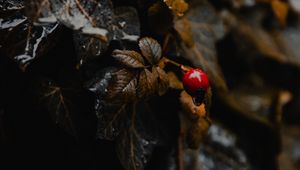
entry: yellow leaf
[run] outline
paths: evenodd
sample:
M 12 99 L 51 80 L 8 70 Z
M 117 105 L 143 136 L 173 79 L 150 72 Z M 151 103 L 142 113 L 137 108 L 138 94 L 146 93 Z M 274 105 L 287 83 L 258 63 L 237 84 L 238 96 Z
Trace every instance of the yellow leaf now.
M 271 3 L 272 9 L 281 27 L 284 27 L 286 24 L 286 19 L 288 14 L 289 8 L 288 4 L 285 2 L 278 0 L 273 0 Z
M 174 11 L 178 16 L 182 16 L 184 13 L 185 12 L 186 12 L 188 8 L 188 4 L 183 0 L 164 0 L 164 1 L 169 8 L 170 9 Z

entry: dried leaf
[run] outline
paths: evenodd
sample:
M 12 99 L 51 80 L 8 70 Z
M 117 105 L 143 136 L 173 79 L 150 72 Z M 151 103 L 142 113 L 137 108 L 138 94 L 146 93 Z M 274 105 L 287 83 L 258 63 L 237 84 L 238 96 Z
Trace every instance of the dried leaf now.
M 158 63 L 162 56 L 162 50 L 160 44 L 155 40 L 149 37 L 145 37 L 139 40 L 139 46 L 141 51 L 143 55 L 147 60 L 150 64 L 154 65 Z
M 189 6 L 184 0 L 164 0 L 164 1 L 169 8 L 175 12 L 178 16 L 182 16 L 187 10 Z
M 161 96 L 168 90 L 169 86 L 169 80 L 168 76 L 165 72 L 164 70 L 159 67 L 154 67 L 156 66 L 152 67 L 152 72 L 157 79 L 156 82 L 157 80 L 157 87 L 158 95 Z
M 112 74 L 112 81 L 110 86 L 108 86 L 107 97 L 108 99 L 112 99 L 118 97 L 124 97 L 124 99 L 133 98 L 135 97 L 136 91 L 136 83 L 137 81 L 135 75 L 131 72 L 125 69 L 122 69 Z
M 273 0 L 271 3 L 272 8 L 274 13 L 277 18 L 278 21 L 281 27 L 284 27 L 286 24 L 287 14 L 288 16 L 289 7 L 287 3 L 285 2 L 284 2 L 277 0 Z
M 195 105 L 191 96 L 189 95 L 184 91 L 181 92 L 180 98 L 181 106 L 183 110 L 183 115 L 181 120 L 181 124 L 182 128 L 185 132 L 186 136 L 186 140 L 189 147 L 193 149 L 197 149 L 200 145 L 206 135 L 211 124 L 211 122 L 208 116 L 208 111 L 205 110 L 210 108 L 205 106 L 205 104 L 198 106 Z M 210 100 L 210 98 L 205 97 L 205 100 Z
M 180 95 L 180 98 L 181 106 L 183 110 L 191 120 L 196 120 L 200 118 L 200 117 L 204 117 L 208 116 L 205 108 L 205 104 L 201 104 L 200 106 L 196 106 L 193 101 L 192 97 L 184 91 L 182 91 Z
M 174 72 L 168 72 L 167 75 L 169 79 L 170 88 L 176 89 L 179 90 L 183 90 L 183 85 L 182 83 Z
M 145 67 L 144 64 L 144 60 L 141 55 L 137 52 L 136 51 L 120 50 L 114 50 L 112 56 L 118 60 L 121 63 L 126 66 L 130 68 L 141 68 Z
M 138 93 L 138 97 L 141 98 L 154 94 L 155 91 L 157 87 L 156 88 L 157 77 L 147 69 L 144 69 L 140 74 L 139 79 L 137 93 Z

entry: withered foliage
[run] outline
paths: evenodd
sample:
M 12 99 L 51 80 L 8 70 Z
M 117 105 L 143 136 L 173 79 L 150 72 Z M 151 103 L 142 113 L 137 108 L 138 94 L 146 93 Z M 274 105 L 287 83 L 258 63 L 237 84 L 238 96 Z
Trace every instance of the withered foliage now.
M 96 169 L 109 164 L 107 160 L 117 157 L 120 163 L 115 165 L 109 165 L 111 169 L 141 170 L 146 169 L 271 169 L 298 169 L 300 157 L 291 153 L 297 146 L 299 123 L 300 47 L 300 3 L 296 0 L 127 0 L 0 0 L 0 144 L 14 143 L 18 148 L 12 154 L 19 155 L 22 141 L 29 136 L 30 141 L 45 139 L 45 144 L 67 142 L 56 150 L 55 156 L 49 155 L 54 160 L 65 160 L 58 155 L 66 151 L 61 149 L 70 144 L 68 155 L 75 168 L 83 160 L 89 159 L 88 165 L 80 169 Z M 211 86 L 200 106 L 195 105 L 192 98 L 184 90 L 181 79 L 184 72 L 179 68 L 183 65 L 202 69 L 208 74 Z M 12 147 L 4 147 L 4 153 L 10 153 Z M 53 167 L 57 168 L 55 161 L 49 160 Z M 76 151 L 77 144 L 85 146 Z M 41 126 L 41 132 L 33 131 L 40 128 L 36 125 Z M 68 161 L 63 167 L 71 167 Z M 104 154 L 101 159 L 96 156 Z M 77 157 L 83 155 L 89 158 Z

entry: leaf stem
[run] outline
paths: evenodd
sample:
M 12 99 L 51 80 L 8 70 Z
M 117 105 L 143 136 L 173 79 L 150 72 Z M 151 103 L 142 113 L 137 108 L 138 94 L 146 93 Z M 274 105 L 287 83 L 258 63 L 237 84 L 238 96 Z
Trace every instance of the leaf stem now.
M 165 64 L 172 64 L 176 66 L 181 68 L 182 71 L 187 72 L 191 69 L 190 68 L 184 65 L 178 63 L 172 60 L 165 57 L 163 59 Z

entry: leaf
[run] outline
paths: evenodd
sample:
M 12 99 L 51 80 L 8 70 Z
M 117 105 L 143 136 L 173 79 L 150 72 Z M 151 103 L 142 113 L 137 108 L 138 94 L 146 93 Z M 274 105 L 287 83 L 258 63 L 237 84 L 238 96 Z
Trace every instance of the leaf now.
M 212 167 L 213 164 L 221 169 L 250 169 L 254 165 L 250 163 L 250 158 L 242 148 L 239 144 L 240 139 L 238 135 L 223 125 L 218 123 L 214 123 L 210 128 L 207 136 L 204 142 L 199 150 L 197 150 L 197 155 L 198 153 L 200 158 L 204 157 L 211 161 L 208 161 L 205 159 L 199 161 L 200 167 L 202 169 L 208 167 Z M 187 159 L 190 160 L 192 155 L 189 156 L 187 152 Z M 190 161 L 189 164 L 194 163 Z M 192 151 L 192 153 L 194 152 L 196 151 Z
M 158 63 L 162 56 L 162 50 L 160 44 L 155 40 L 149 37 L 145 37 L 141 39 L 140 39 L 138 44 L 143 55 L 147 60 L 150 64 L 154 65 Z
M 108 7 L 110 2 L 106 0 L 101 0 L 100 2 L 94 1 L 88 1 L 70 0 L 66 1 L 46 0 L 40 0 L 33 3 L 29 3 L 28 7 L 29 9 L 29 5 L 34 6 L 38 8 L 35 15 L 36 15 L 33 19 L 38 19 L 39 22 L 49 23 L 58 21 L 68 27 L 74 30 L 79 30 L 84 34 L 88 34 L 93 35 L 99 38 L 103 41 L 108 41 L 107 35 L 108 35 L 107 25 L 112 22 L 110 13 L 108 11 L 111 9 L 107 8 L 103 8 L 103 6 Z M 107 15 L 101 15 L 100 10 L 106 14 Z
M 60 27 L 57 23 L 47 24 L 39 26 L 36 26 L 27 19 L 27 17 L 22 14 L 23 7 L 20 7 L 21 4 L 16 4 L 10 1 L 6 5 L 11 8 L 9 9 L 14 9 L 14 11 L 4 10 L 5 15 L 3 15 L 3 18 L 0 18 L 0 37 L 1 35 L 0 43 L 0 51 L 6 56 L 12 59 L 17 62 L 22 70 L 25 71 L 29 64 L 36 59 L 40 57 L 45 55 L 49 50 L 55 46 L 55 43 L 61 31 Z M 48 42 L 48 40 L 52 40 L 52 43 Z M 16 5 L 12 6 L 9 5 Z
M 167 73 L 167 74 L 169 80 L 169 84 L 170 88 L 178 90 L 182 90 L 184 89 L 183 86 L 182 82 L 180 81 L 178 77 L 175 73 L 170 71 L 170 72 Z
M 96 59 L 104 54 L 111 40 L 124 41 L 137 41 L 140 35 L 140 25 L 137 11 L 132 7 L 119 7 L 114 9 L 110 0 L 101 0 L 93 1 L 85 0 L 81 1 L 77 0 L 62 1 L 50 0 L 39 0 L 37 1 L 28 1 L 27 6 L 28 16 L 30 16 L 31 20 L 40 24 L 58 22 L 74 30 L 74 40 L 76 48 L 75 48 L 78 58 L 78 68 L 85 63 L 93 59 Z
M 157 83 L 156 85 L 157 79 L 157 77 L 147 69 L 145 69 L 140 73 L 138 87 L 137 91 L 138 95 L 139 98 L 143 98 L 150 95 L 154 94 L 156 89 L 157 89 Z
M 136 92 L 137 84 L 137 74 L 134 73 L 126 69 L 110 68 L 106 68 L 97 73 L 93 79 L 88 82 L 86 86 L 88 90 L 92 91 L 96 96 L 95 105 L 95 109 L 98 120 L 97 137 L 101 139 L 114 140 L 124 128 L 128 123 L 124 120 L 128 116 L 126 112 L 127 104 L 135 101 L 137 96 Z
M 169 87 L 169 80 L 168 76 L 165 72 L 164 70 L 159 67 L 157 67 L 153 66 L 152 68 L 152 72 L 157 79 L 156 82 L 157 80 L 157 87 L 158 95 L 161 96 L 164 94 L 165 94 Z
M 127 170 L 143 170 L 149 161 L 154 148 L 158 143 L 158 138 L 155 134 L 157 131 L 157 126 L 152 124 L 153 120 L 152 113 L 144 111 L 144 113 L 139 110 L 135 110 L 137 109 L 136 103 L 132 105 L 131 110 L 132 114 L 128 115 L 130 119 L 129 122 L 129 126 L 123 130 L 117 140 L 116 147 L 117 153 L 123 167 Z M 142 106 L 139 106 L 145 108 L 144 104 L 138 104 Z
M 24 2 L 19 0 L 1 0 L 0 6 L 0 10 L 3 12 L 13 11 L 15 10 L 19 10 L 24 8 Z
M 197 149 L 200 145 L 206 135 L 211 124 L 211 121 L 209 117 L 208 118 L 208 113 L 207 109 L 210 109 L 204 104 L 197 106 L 195 105 L 191 96 L 189 95 L 184 91 L 182 91 L 180 95 L 180 99 L 181 105 L 183 112 L 183 116 L 181 119 L 181 124 L 182 128 L 185 132 L 186 136 L 186 140 L 189 147 L 193 149 Z M 206 97 L 205 100 L 210 100 L 210 99 Z
M 138 13 L 136 9 L 132 7 L 128 6 L 123 6 L 125 7 L 117 7 L 114 11 L 114 22 L 113 31 L 115 36 L 114 40 L 123 40 L 136 42 L 140 36 L 140 21 Z
M 96 59 L 104 55 L 109 43 L 109 41 L 113 40 L 122 41 L 137 41 L 140 35 L 140 23 L 137 11 L 131 7 L 119 7 L 113 10 L 110 4 L 103 4 L 99 10 L 94 12 L 99 13 L 95 17 L 103 15 L 106 15 L 101 18 L 109 17 L 111 21 L 107 22 L 105 21 L 104 27 L 106 27 L 109 32 L 108 35 L 108 41 L 106 42 L 100 41 L 99 38 L 89 35 L 85 35 L 80 32 L 74 32 L 74 40 L 76 48 L 79 63 L 78 67 L 89 61 L 93 59 Z
M 136 97 L 136 93 L 137 79 L 135 74 L 130 71 L 126 69 L 121 69 L 116 72 L 112 73 L 112 80 L 110 83 L 110 84 L 107 89 L 107 99 L 113 99 L 120 98 L 117 100 L 122 100 L 126 102 L 128 100 L 134 100 Z
M 141 68 L 145 67 L 144 64 L 144 60 L 141 55 L 137 52 L 136 51 L 120 50 L 114 50 L 112 56 L 118 60 L 121 63 L 126 66 L 130 68 Z
M 189 6 L 184 0 L 164 0 L 164 1 L 169 8 L 175 12 L 178 16 L 182 16 L 184 13 L 185 12 L 186 12 Z
M 66 92 L 70 89 L 65 89 L 61 87 L 55 85 L 51 82 L 44 82 L 42 85 L 42 100 L 46 102 L 47 107 L 55 123 L 60 127 L 70 134 L 76 137 L 77 137 L 77 132 L 75 127 L 73 118 L 72 113 L 72 104 L 70 100 L 72 99 L 67 99 Z
M 286 25 L 286 21 L 289 9 L 288 3 L 277 0 L 273 0 L 271 3 L 272 9 L 278 21 L 280 26 L 283 27 Z

